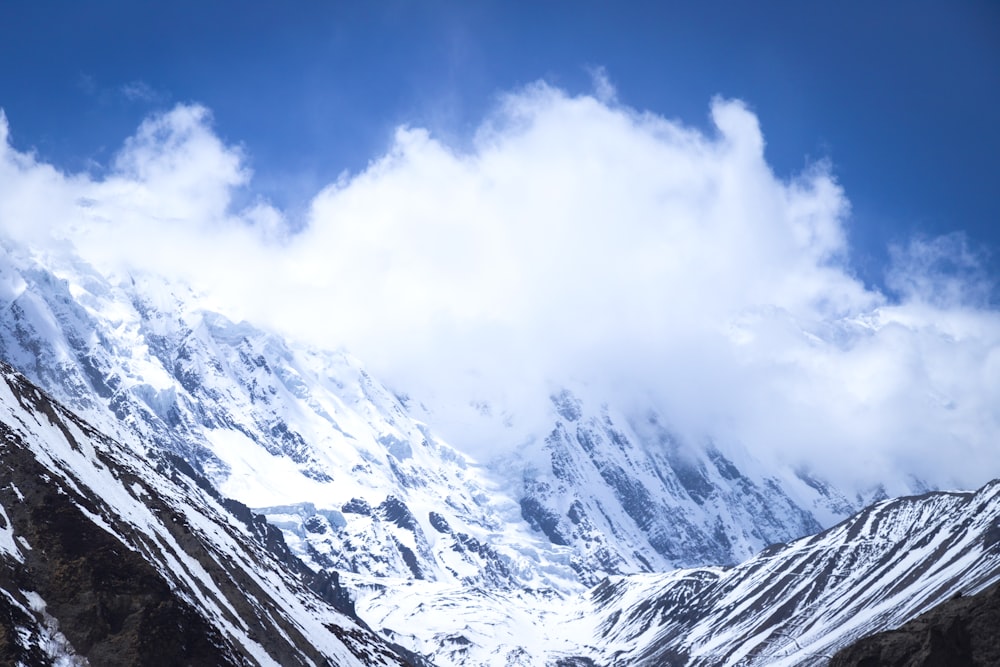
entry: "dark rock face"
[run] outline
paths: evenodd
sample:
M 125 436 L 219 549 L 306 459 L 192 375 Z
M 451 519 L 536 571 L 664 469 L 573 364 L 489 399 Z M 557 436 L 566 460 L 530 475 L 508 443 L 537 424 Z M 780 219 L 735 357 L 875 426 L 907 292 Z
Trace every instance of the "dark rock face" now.
M 170 666 L 256 665 L 269 660 L 284 665 L 407 664 L 407 660 L 358 621 L 336 574 L 314 573 L 290 553 L 279 531 L 243 505 L 224 498 L 189 466 L 166 455 L 152 462 L 137 457 L 72 414 L 0 362 L 0 664 L 66 664 Z
M 24 563 L 4 559 L 0 568 L 0 588 L 9 591 L 33 591 L 46 601 L 45 613 L 58 620 L 58 627 L 77 654 L 87 657 L 93 665 L 246 665 L 246 659 L 181 597 L 177 596 L 157 570 L 139 554 L 88 519 L 83 511 L 99 512 L 90 499 L 77 494 L 71 486 L 54 483 L 49 472 L 26 448 L 18 446 L 17 435 L 4 424 L 0 424 L 3 434 L 1 477 L 8 483 L 0 487 L 0 502 L 7 510 L 11 525 L 32 548 L 24 550 Z M 9 638 L 17 637 L 17 628 L 25 625 L 0 617 L 1 634 Z M 50 659 L 37 656 L 28 664 L 45 664 Z M 0 639 L 0 655 L 6 653 Z M 8 638 L 7 652 L 13 650 Z
M 393 496 L 389 496 L 379 507 L 382 517 L 387 521 L 391 521 L 401 528 L 413 531 L 418 528 L 418 524 L 407 506 L 400 500 Z
M 553 544 L 565 546 L 569 543 L 560 531 L 558 514 L 543 506 L 535 497 L 525 497 L 520 500 L 521 514 L 531 527 L 544 533 Z
M 954 598 L 894 630 L 871 635 L 838 652 L 830 662 L 830 667 L 985 667 L 1000 664 L 1000 584 L 996 584 L 974 596 Z
M 355 498 L 342 506 L 342 511 L 347 514 L 352 513 L 367 516 L 371 516 L 372 512 L 371 506 L 363 499 Z

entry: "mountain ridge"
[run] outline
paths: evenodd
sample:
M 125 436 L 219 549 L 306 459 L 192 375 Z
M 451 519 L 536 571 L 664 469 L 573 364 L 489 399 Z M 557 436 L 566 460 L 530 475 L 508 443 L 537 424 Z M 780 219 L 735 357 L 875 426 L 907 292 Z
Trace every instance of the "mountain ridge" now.
M 226 508 L 222 498 L 162 460 L 157 468 L 98 432 L 55 402 L 2 362 L 0 390 L 4 484 L 0 492 L 3 519 L 0 561 L 6 643 L 0 643 L 0 651 L 23 664 L 61 664 L 60 660 L 88 660 L 97 664 L 369 664 L 408 664 L 393 649 L 336 603 L 338 582 L 279 566 L 274 551 L 254 530 Z
M 563 595 L 555 591 L 531 591 L 482 594 L 417 582 L 389 587 L 358 599 L 361 614 L 395 640 L 430 655 L 441 665 L 496 664 L 556 664 L 561 660 L 604 665 L 741 665 L 824 665 L 837 649 L 876 631 L 893 628 L 960 593 L 970 595 L 1000 580 L 1000 479 L 974 492 L 937 492 L 881 501 L 825 531 L 784 544 L 774 544 L 739 565 L 609 577 L 583 594 Z M 527 608 L 536 610 L 527 620 L 517 614 Z M 550 628 L 551 637 L 530 629 L 535 627 Z M 421 632 L 405 631 L 405 627 L 419 627 Z
M 521 445 L 506 444 L 503 406 L 473 405 L 495 424 L 499 455 L 479 461 L 437 435 L 434 409 L 381 383 L 347 352 L 315 350 L 218 313 L 187 287 L 137 273 L 117 282 L 70 256 L 48 257 L 0 243 L 0 352 L 66 408 L 58 407 L 8 368 L 10 414 L 52 412 L 90 438 L 55 429 L 52 441 L 114 442 L 120 457 L 170 491 L 152 505 L 185 507 L 127 542 L 165 541 L 171 565 L 146 547 L 147 564 L 168 582 L 194 567 L 208 576 L 261 588 L 267 611 L 244 599 L 238 583 L 205 599 L 201 574 L 178 584 L 207 625 L 196 640 L 227 650 L 226 660 L 320 663 L 327 658 L 468 664 L 822 664 L 835 649 L 869 632 L 896 626 L 956 591 L 985 586 L 997 576 L 995 525 L 981 523 L 998 512 L 993 495 L 976 516 L 965 507 L 992 486 L 973 494 L 936 492 L 889 501 L 887 489 L 925 490 L 921 481 L 903 476 L 873 490 L 841 489 L 811 472 L 766 466 L 733 443 L 689 443 L 671 431 L 668 419 L 650 407 L 609 405 L 570 384 L 555 387 L 548 399 L 548 427 Z M 45 608 L 67 618 L 65 608 L 36 604 L 10 581 L 3 614 L 34 627 L 30 642 L 18 644 L 32 660 L 51 646 L 93 647 L 68 621 L 62 638 L 50 627 Z M 74 466 L 99 477 L 112 466 L 76 453 L 73 467 L 46 458 L 31 478 L 75 479 Z M 29 518 L 4 514 L 0 539 L 10 572 L 16 572 Z M 106 480 L 121 500 L 120 512 L 150 513 L 141 477 L 129 472 L 137 488 Z M 74 520 L 115 527 L 129 522 L 93 518 L 118 515 L 96 496 Z M 227 606 L 271 619 L 249 634 L 237 612 L 215 613 Z M 246 556 L 238 569 L 216 555 L 235 543 Z M 274 573 L 277 589 L 256 582 L 255 568 Z M 217 540 L 204 530 L 202 543 L 190 535 L 207 525 L 223 526 Z M 183 545 L 197 550 L 206 562 L 188 566 Z M 299 640 L 315 623 L 322 647 Z M 17 492 L 0 496 L 1 506 L 20 507 Z M 851 617 L 821 614 L 827 607 L 853 610 Z M 34 409 L 20 399 L 38 394 Z

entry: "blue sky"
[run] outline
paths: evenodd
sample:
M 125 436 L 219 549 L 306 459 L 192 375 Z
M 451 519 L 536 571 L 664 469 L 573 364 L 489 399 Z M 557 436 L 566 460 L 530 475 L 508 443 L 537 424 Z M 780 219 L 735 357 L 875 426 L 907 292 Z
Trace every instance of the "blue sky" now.
M 42 254 L 72 247 L 86 262 L 119 279 L 154 273 L 197 287 L 212 308 L 310 345 L 347 348 L 393 388 L 427 400 L 445 437 L 470 451 L 525 442 L 545 429 L 550 392 L 568 384 L 594 402 L 658 409 L 691 442 L 742 443 L 757 455 L 871 483 L 903 471 L 944 486 L 972 487 L 997 474 L 996 444 L 1000 435 L 1000 318 L 995 281 L 1000 273 L 1000 135 L 996 128 L 1000 75 L 1000 4 L 911 2 L 489 3 L 125 3 L 34 3 L 0 9 L 0 232 Z M 490 403 L 496 423 L 471 406 Z
M 590 90 L 592 68 L 604 67 L 624 105 L 709 128 L 708 105 L 714 95 L 744 99 L 758 115 L 767 141 L 766 159 L 779 176 L 792 175 L 810 161 L 828 157 L 853 206 L 849 229 L 854 269 L 869 281 L 880 282 L 887 245 L 919 231 L 931 235 L 966 230 L 974 244 L 992 252 L 991 272 L 1000 265 L 1000 132 L 996 123 L 1000 91 L 1000 5 L 994 2 L 738 2 L 411 2 L 21 3 L 0 9 L 0 101 L 12 127 L 12 143 L 68 170 L 101 169 L 148 112 L 186 102 L 202 103 L 214 113 L 214 128 L 227 142 L 243 144 L 255 176 L 252 188 L 292 211 L 345 169 L 355 172 L 388 148 L 396 124 L 422 125 L 447 141 L 461 144 L 500 94 L 539 79 L 574 93 Z

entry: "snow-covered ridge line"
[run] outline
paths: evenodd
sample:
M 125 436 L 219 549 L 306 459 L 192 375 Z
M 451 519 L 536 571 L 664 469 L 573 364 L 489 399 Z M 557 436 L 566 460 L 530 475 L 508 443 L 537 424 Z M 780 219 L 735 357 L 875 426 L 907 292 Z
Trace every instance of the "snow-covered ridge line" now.
M 974 493 L 931 493 L 880 502 L 825 532 L 784 545 L 775 545 L 748 561 L 715 577 L 698 577 L 684 597 L 688 602 L 682 607 L 658 608 L 661 620 L 654 639 L 636 655 L 636 664 L 661 664 L 666 656 L 683 655 L 690 665 L 788 665 L 823 664 L 837 648 L 870 633 L 895 626 L 958 593 L 974 593 L 1000 578 L 1000 483 L 996 480 Z M 605 590 L 594 593 L 603 609 L 613 609 L 618 587 L 609 583 Z M 608 616 L 602 628 L 609 637 L 629 636 L 635 628 L 611 623 Z M 681 599 L 676 582 L 649 598 L 660 600 Z
M 1000 479 L 973 493 L 940 492 L 879 502 L 829 530 L 785 544 L 776 544 L 732 568 L 693 568 L 664 573 L 609 577 L 584 595 L 566 596 L 553 591 L 526 591 L 490 594 L 418 582 L 371 590 L 358 601 L 358 613 L 397 642 L 430 655 L 439 665 L 521 664 L 597 664 L 623 667 L 627 665 L 788 665 L 824 665 L 838 648 L 866 635 L 897 626 L 958 593 L 970 595 L 1000 580 Z
M 0 653 L 25 664 L 50 664 L 57 661 L 53 642 L 62 637 L 61 652 L 89 659 L 92 664 L 202 663 L 241 665 L 406 664 L 399 655 L 366 628 L 309 589 L 318 588 L 298 561 L 281 562 L 249 524 L 230 512 L 228 501 L 164 461 L 156 467 L 100 433 L 54 402 L 7 365 L 0 363 L 0 498 L 5 532 L 14 538 L 0 556 L 0 587 L 9 626 Z

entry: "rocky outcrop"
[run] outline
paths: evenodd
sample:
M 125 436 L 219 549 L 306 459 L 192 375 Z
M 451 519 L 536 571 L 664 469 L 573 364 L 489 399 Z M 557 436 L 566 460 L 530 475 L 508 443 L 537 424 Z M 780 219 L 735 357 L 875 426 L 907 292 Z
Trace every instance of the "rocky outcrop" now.
M 1000 584 L 996 584 L 979 593 L 968 597 L 957 596 L 896 629 L 871 635 L 838 652 L 830 662 L 830 667 L 985 667 L 1000 664 Z

